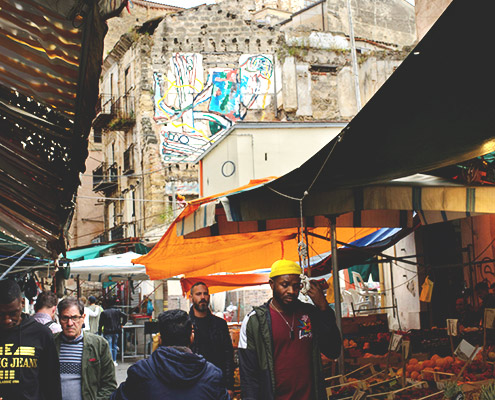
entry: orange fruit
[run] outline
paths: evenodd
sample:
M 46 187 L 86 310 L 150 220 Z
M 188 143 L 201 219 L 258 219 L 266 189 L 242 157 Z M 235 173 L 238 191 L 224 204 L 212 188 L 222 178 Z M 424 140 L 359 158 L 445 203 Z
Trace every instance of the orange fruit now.
M 446 365 L 449 365 L 453 363 L 454 362 L 454 358 L 450 356 L 448 356 L 444 358 Z
M 410 378 L 414 380 L 418 380 L 419 376 L 420 376 L 419 372 L 415 371 L 413 371 L 412 373 L 411 371 Z
M 446 365 L 446 360 L 443 358 L 438 358 L 437 360 L 436 358 L 435 365 L 440 368 L 444 368 Z
M 422 373 L 423 379 L 428 380 L 433 380 L 433 374 L 432 372 L 434 371 L 433 368 L 429 367 L 427 368 L 425 368 Z
M 409 360 L 409 364 L 413 365 L 418 363 L 418 360 L 416 358 L 412 358 Z
M 440 356 L 436 354 L 432 356 L 431 359 L 432 361 L 436 361 L 439 357 L 440 359 Z
M 431 360 L 426 360 L 423 362 L 423 366 L 426 368 L 424 369 L 429 368 L 433 368 L 435 366 L 435 362 Z

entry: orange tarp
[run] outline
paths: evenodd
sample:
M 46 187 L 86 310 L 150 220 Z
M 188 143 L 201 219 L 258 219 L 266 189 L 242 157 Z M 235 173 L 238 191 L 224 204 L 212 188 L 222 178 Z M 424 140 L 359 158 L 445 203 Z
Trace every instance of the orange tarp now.
M 281 258 L 291 259 L 297 261 L 299 257 L 297 249 L 298 242 L 297 228 L 292 228 L 255 232 L 213 236 L 187 239 L 183 236 L 177 236 L 176 226 L 178 222 L 198 209 L 200 205 L 214 200 L 227 194 L 248 189 L 272 179 L 252 180 L 249 184 L 231 191 L 190 202 L 160 240 L 149 253 L 131 261 L 146 266 L 147 273 L 151 280 L 164 279 L 179 275 L 208 275 L 223 272 L 246 272 L 270 267 L 273 262 Z M 379 228 L 337 228 L 337 235 L 340 241 L 349 243 L 377 230 Z M 308 235 L 309 257 L 330 251 L 331 246 L 329 241 Z M 308 230 L 322 236 L 329 238 L 329 228 L 309 228 Z
M 209 294 L 232 290 L 243 287 L 252 286 L 256 286 L 269 283 L 269 273 L 264 274 L 247 274 L 225 275 L 195 276 L 196 277 L 181 278 L 181 284 L 184 297 L 187 295 L 191 288 L 195 283 L 202 282 L 208 285 Z

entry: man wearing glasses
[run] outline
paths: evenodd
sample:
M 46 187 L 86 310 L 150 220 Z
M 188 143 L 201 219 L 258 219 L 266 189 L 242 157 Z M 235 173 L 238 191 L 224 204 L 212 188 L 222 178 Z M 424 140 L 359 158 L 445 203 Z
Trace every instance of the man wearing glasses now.
M 46 399 L 61 400 L 61 395 L 58 357 L 50 329 L 40 324 L 27 315 L 22 313 L 22 298 L 21 291 L 17 283 L 11 280 L 0 280 L 0 398 L 7 400 L 14 399 L 18 400 L 25 399 L 41 400 Z
M 81 301 L 73 297 L 67 297 L 58 304 L 59 319 L 62 327 L 62 332 L 55 337 L 55 343 L 59 352 L 62 393 L 63 400 L 83 400 L 108 398 L 116 388 L 115 368 L 112 359 L 108 342 L 103 338 L 87 331 L 81 332 L 84 321 L 84 306 Z

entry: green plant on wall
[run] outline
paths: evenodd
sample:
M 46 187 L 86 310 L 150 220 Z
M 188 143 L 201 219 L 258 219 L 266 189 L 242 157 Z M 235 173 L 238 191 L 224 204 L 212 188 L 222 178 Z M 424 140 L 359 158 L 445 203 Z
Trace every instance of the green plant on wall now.
M 108 123 L 107 128 L 109 130 L 122 130 L 130 127 L 135 124 L 135 118 L 131 115 L 131 116 L 126 118 L 122 117 L 116 117 L 114 118 Z

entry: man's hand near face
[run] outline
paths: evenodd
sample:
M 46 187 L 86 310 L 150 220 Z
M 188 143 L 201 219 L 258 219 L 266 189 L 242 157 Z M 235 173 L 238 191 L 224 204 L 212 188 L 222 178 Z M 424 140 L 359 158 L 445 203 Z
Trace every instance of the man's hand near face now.
M 314 281 L 310 281 L 310 286 L 311 286 L 308 292 L 307 293 L 308 295 L 312 300 L 315 305 L 319 310 L 324 311 L 328 308 L 328 304 L 322 288 L 318 282 Z

